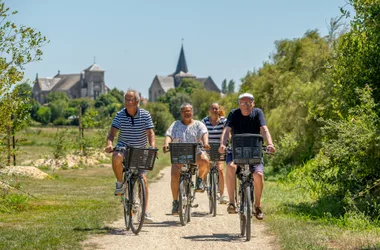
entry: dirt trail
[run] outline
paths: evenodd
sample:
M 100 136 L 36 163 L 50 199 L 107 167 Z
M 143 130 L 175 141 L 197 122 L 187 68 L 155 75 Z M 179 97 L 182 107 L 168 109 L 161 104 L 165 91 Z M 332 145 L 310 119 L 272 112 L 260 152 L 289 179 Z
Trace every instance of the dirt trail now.
M 168 167 L 161 172 L 162 177 L 158 182 L 150 184 L 149 211 L 154 220 L 154 224 L 145 224 L 137 237 L 130 231 L 126 231 L 123 218 L 108 226 L 113 230 L 107 235 L 97 235 L 93 236 L 83 243 L 84 249 L 139 249 L 143 250 L 154 249 L 229 249 L 278 249 L 275 237 L 267 232 L 265 222 L 254 219 L 252 225 L 252 236 L 250 242 L 246 242 L 239 234 L 239 222 L 237 214 L 231 215 L 226 212 L 226 205 L 218 205 L 218 213 L 216 217 L 213 217 L 207 213 L 208 209 L 208 199 L 206 193 L 197 193 L 196 198 L 199 207 L 192 209 L 192 215 L 191 222 L 184 226 L 180 225 L 178 216 L 173 216 L 170 214 L 172 201 L 170 187 L 170 168 Z M 122 217 L 122 210 L 120 214 Z

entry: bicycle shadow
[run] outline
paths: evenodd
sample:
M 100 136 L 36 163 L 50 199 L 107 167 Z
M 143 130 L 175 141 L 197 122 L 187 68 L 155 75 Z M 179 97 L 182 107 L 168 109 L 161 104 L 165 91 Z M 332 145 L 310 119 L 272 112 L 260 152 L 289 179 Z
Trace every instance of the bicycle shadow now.
M 162 221 L 160 222 L 156 222 L 144 224 L 144 227 L 168 227 L 175 226 L 179 224 L 179 222 L 175 221 Z
M 234 234 L 214 234 L 210 235 L 203 235 L 185 236 L 182 238 L 193 241 L 207 242 L 211 241 L 220 242 L 231 242 L 244 241 L 245 237 L 240 236 L 242 235 Z
M 213 217 L 211 216 L 213 215 L 208 212 L 203 212 L 195 211 L 191 213 L 191 216 L 194 217 Z
M 93 234 L 98 234 L 115 235 L 125 235 L 126 233 L 126 229 L 115 228 L 109 227 L 105 226 L 107 227 L 99 228 L 76 228 L 72 229 L 75 231 L 89 232 L 89 231 Z

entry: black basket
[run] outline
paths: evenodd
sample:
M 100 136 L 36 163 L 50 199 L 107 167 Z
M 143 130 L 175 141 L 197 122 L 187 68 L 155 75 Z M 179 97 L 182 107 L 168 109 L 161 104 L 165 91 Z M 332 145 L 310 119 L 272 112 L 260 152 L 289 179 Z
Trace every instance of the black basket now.
M 135 168 L 143 170 L 151 170 L 153 169 L 156 156 L 156 151 L 157 153 L 158 149 L 148 148 L 131 148 L 133 147 L 127 149 L 129 149 L 128 156 L 129 154 L 128 160 L 128 164 L 129 168 Z
M 196 162 L 196 150 L 199 144 L 197 143 L 169 143 L 171 162 L 173 164 L 192 164 Z
M 263 137 L 258 134 L 235 134 L 232 139 L 233 153 L 233 159 L 235 164 L 257 164 L 261 163 L 262 157 L 262 147 Z
M 211 161 L 224 161 L 225 159 L 225 154 L 220 154 L 219 151 L 220 143 L 210 143 L 210 150 L 208 150 L 208 153 Z

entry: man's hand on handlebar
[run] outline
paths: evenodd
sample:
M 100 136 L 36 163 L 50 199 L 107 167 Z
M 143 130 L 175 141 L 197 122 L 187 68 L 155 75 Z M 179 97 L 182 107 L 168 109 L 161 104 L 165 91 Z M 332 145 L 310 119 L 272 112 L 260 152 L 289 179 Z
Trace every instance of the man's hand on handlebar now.
M 204 144 L 203 147 L 205 150 L 210 150 L 211 148 L 209 144 Z
M 274 153 L 276 150 L 273 144 L 268 144 L 266 147 L 266 151 L 269 153 Z
M 220 154 L 224 154 L 226 150 L 226 146 L 222 144 L 221 144 L 218 151 L 219 151 Z
M 112 153 L 113 151 L 113 146 L 112 145 L 108 145 L 105 149 L 105 152 L 108 153 Z

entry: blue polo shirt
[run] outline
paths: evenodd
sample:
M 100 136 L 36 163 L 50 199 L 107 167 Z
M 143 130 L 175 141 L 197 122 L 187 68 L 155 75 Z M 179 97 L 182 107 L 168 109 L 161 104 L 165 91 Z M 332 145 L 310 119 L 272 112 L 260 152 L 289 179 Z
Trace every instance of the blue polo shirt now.
M 142 108 L 138 108 L 136 115 L 132 116 L 128 114 L 126 108 L 124 108 L 118 112 L 115 117 L 112 123 L 112 127 L 113 127 L 119 130 L 118 140 L 117 142 L 117 146 L 122 147 L 128 146 L 138 148 L 145 148 L 148 142 L 147 137 L 147 130 L 154 128 L 153 122 L 150 113 Z

